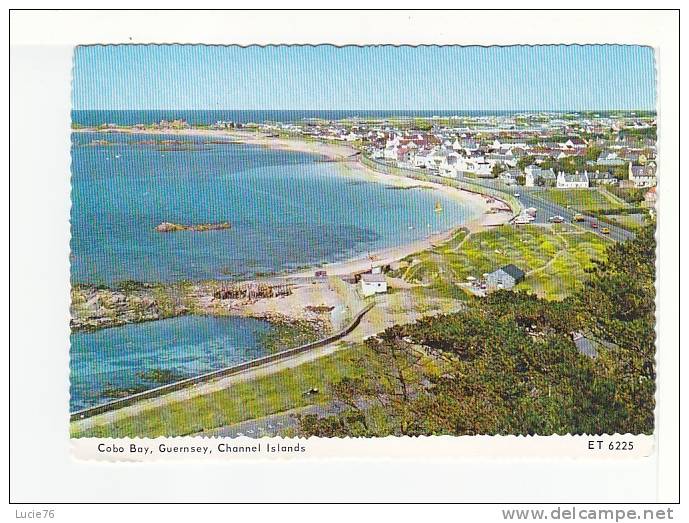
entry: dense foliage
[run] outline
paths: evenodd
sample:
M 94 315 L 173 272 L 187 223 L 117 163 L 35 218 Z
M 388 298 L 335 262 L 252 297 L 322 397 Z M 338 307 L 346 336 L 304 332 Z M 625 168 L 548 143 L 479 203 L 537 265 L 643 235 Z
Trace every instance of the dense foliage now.
M 481 434 L 652 433 L 655 383 L 654 316 L 655 245 L 653 225 L 646 227 L 635 239 L 608 247 L 606 261 L 597 261 L 581 291 L 563 301 L 548 301 L 523 292 L 500 291 L 473 302 L 462 312 L 426 318 L 412 325 L 394 326 L 366 342 L 367 348 L 359 363 L 364 373 L 355 379 L 345 378 L 332 388 L 339 414 L 323 418 L 311 415 L 300 418 L 300 429 L 305 435 L 332 436 L 371 436 L 437 434 L 470 435 Z M 596 358 L 580 353 L 572 339 L 572 332 L 582 333 L 596 346 Z
M 611 186 L 606 188 L 609 191 L 616 196 L 623 199 L 628 203 L 635 204 L 639 204 L 644 201 L 644 195 L 648 189 L 640 188 L 622 188 L 615 186 Z

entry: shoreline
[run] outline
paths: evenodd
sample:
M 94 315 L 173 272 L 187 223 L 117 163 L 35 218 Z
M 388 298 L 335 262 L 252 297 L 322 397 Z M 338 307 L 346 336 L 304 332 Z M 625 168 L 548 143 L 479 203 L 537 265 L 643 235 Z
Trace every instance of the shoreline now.
M 440 191 L 446 196 L 466 204 L 474 218 L 443 231 L 432 233 L 411 242 L 381 248 L 340 261 L 317 263 L 305 268 L 237 281 L 213 280 L 190 282 L 196 307 L 191 308 L 174 306 L 159 317 L 155 314 L 137 321 L 126 320 L 119 322 L 103 321 L 102 326 L 95 322 L 88 330 L 92 332 L 104 328 L 160 319 L 187 314 L 208 314 L 216 316 L 240 316 L 267 319 L 271 316 L 281 317 L 286 320 L 312 320 L 316 317 L 330 316 L 306 312 L 309 308 L 322 306 L 351 308 L 350 300 L 339 296 L 325 281 L 316 286 L 320 292 L 313 293 L 315 270 L 325 270 L 328 276 L 342 277 L 367 272 L 378 266 L 393 265 L 408 257 L 447 242 L 460 230 L 467 230 L 473 233 L 506 223 L 513 215 L 507 203 L 480 194 L 434 182 L 380 172 L 364 164 L 358 159 L 336 162 L 338 175 L 351 176 L 397 188 L 424 187 Z M 73 132 L 91 132 L 101 134 L 204 136 L 211 138 L 226 138 L 232 142 L 320 155 L 331 160 L 342 160 L 356 154 L 358 150 L 348 145 L 274 137 L 256 134 L 197 129 L 177 130 L 112 130 L 77 129 Z M 212 287 L 232 285 L 250 285 L 254 284 L 288 284 L 296 296 L 292 298 L 264 297 L 254 300 L 213 300 Z M 119 294 L 119 304 L 128 302 L 130 297 L 113 285 L 109 291 L 103 291 L 106 301 L 110 301 L 108 294 Z M 179 288 L 181 283 L 139 282 L 142 284 L 171 289 Z M 152 300 L 150 296 L 138 297 L 133 293 L 134 299 Z M 93 295 L 85 297 L 87 301 L 93 301 Z M 503 211 L 490 213 L 498 207 Z M 80 286 L 72 284 L 73 292 Z M 82 284 L 94 289 L 96 285 Z
M 216 139 L 225 138 L 228 144 L 241 144 L 261 146 L 270 149 L 298 152 L 321 155 L 331 160 L 339 160 L 358 152 L 358 150 L 348 145 L 342 144 L 332 144 L 316 140 L 311 141 L 294 138 L 283 138 L 267 135 L 263 132 L 237 131 L 230 132 L 221 130 L 203 129 L 186 129 L 178 130 L 174 129 L 160 130 L 152 129 L 114 128 L 101 130 L 94 128 L 71 129 L 71 133 L 92 133 L 105 135 L 112 134 L 167 136 L 191 136 L 204 137 Z

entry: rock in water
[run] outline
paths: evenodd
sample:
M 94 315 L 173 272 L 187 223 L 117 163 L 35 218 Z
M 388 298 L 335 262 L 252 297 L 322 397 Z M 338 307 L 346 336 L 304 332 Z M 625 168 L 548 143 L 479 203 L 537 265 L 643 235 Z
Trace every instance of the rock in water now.
M 187 231 L 202 232 L 207 231 L 227 229 L 231 228 L 231 224 L 228 222 L 212 223 L 193 225 L 176 224 L 169 222 L 162 222 L 154 228 L 158 232 L 166 232 Z
M 158 232 L 171 232 L 179 230 L 183 230 L 183 227 L 180 226 L 169 222 L 163 222 L 154 228 Z

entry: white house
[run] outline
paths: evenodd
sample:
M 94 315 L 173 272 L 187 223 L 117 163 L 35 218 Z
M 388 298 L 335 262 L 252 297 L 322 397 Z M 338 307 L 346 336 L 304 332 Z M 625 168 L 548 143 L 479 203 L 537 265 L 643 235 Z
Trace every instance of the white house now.
M 588 173 L 584 172 L 583 174 L 578 173 L 572 174 L 568 174 L 563 172 L 559 172 L 557 176 L 556 185 L 557 188 L 589 188 L 589 182 Z
M 468 158 L 458 157 L 456 171 L 463 173 L 469 173 L 481 177 L 491 177 L 492 175 L 491 168 L 492 170 L 492 165 L 488 162 L 487 162 L 483 156 L 472 156 Z
M 495 153 L 487 154 L 484 159 L 491 165 L 491 169 L 496 164 L 505 165 L 509 167 L 515 167 L 517 163 L 516 159 L 509 150 L 509 154 Z
M 383 158 L 392 160 L 396 160 L 397 156 L 398 146 L 389 142 L 388 143 L 383 152 Z
M 529 187 L 533 187 L 537 185 L 551 185 L 556 181 L 556 176 L 552 168 L 547 169 L 543 169 L 536 165 L 532 164 L 524 168 L 525 178 L 525 186 Z
M 517 178 L 523 174 L 517 169 L 510 169 L 504 171 L 497 176 L 502 180 L 508 185 L 512 185 L 517 183 Z
M 444 149 L 435 149 L 429 156 L 429 168 L 435 170 L 439 170 L 445 165 L 447 165 L 447 158 L 450 153 Z M 452 154 L 456 156 L 456 153 L 452 153 Z
M 463 137 L 461 141 L 456 141 L 455 144 L 458 144 L 460 149 L 463 149 L 468 155 L 475 151 L 479 150 L 479 144 L 472 139 Z M 453 143 L 453 149 L 455 146 Z
M 376 159 L 384 159 L 384 150 L 376 148 L 371 148 L 370 151 L 371 158 Z
M 585 141 L 578 137 L 570 138 L 564 142 L 559 142 L 558 144 L 559 148 L 566 150 L 584 149 L 588 146 Z
M 422 168 L 430 168 L 432 164 L 431 153 L 427 151 L 418 151 L 411 160 L 411 164 L 415 167 Z
M 617 153 L 613 151 L 602 151 L 599 155 L 595 163 L 600 166 L 617 166 L 624 165 L 625 162 L 619 157 Z
M 362 294 L 366 297 L 379 293 L 387 293 L 387 283 L 383 274 L 379 273 L 368 273 L 362 275 L 360 281 Z
M 650 187 L 654 187 L 657 183 L 657 179 L 655 173 L 655 169 L 652 165 L 642 166 L 633 166 L 630 161 L 629 166 L 629 181 L 633 183 L 635 188 Z
M 616 177 L 607 171 L 598 171 L 589 174 L 589 181 L 599 185 L 617 185 L 618 181 Z
M 448 154 L 443 163 L 441 163 L 440 168 L 439 174 L 446 177 L 455 178 L 461 176 L 461 171 L 459 170 L 460 162 L 460 155 L 455 152 Z

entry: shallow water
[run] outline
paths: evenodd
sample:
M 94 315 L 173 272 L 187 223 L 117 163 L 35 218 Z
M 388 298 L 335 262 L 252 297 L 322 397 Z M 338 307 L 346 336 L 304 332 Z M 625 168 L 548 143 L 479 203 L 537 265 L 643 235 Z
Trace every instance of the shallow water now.
M 80 332 L 72 334 L 70 360 L 71 382 L 70 410 L 74 411 L 113 400 L 104 393 L 107 389 L 152 388 L 162 384 L 145 378 L 140 374 L 153 370 L 164 370 L 173 371 L 177 379 L 193 376 L 260 357 L 266 354 L 260 343 L 260 334 L 271 330 L 269 322 L 248 318 L 230 317 L 224 318 L 200 316 L 187 316 L 100 330 L 92 333 Z

